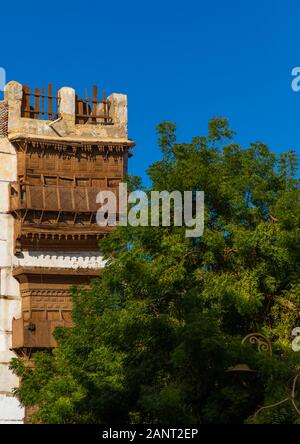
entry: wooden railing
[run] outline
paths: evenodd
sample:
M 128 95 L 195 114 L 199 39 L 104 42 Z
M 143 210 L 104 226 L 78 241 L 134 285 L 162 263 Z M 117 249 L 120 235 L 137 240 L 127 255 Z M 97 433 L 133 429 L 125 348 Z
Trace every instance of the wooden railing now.
M 23 86 L 23 97 L 21 109 L 21 117 L 36 119 L 54 120 L 59 117 L 59 98 L 57 94 L 53 95 L 53 89 L 52 84 L 49 84 L 47 90 L 44 87 L 40 89 L 35 87 L 32 93 L 29 86 Z
M 97 100 L 98 92 L 98 86 L 93 86 L 92 98 L 88 98 L 88 91 L 86 90 L 86 98 L 79 98 L 76 95 L 75 118 L 75 122 L 78 124 L 83 124 L 87 123 L 96 124 L 113 124 L 112 119 L 109 114 L 110 112 L 110 103 L 106 96 L 105 90 L 103 91 L 101 100 Z
M 48 84 L 47 90 L 44 88 L 35 88 L 32 92 L 29 86 L 23 86 L 23 96 L 21 108 L 21 117 L 45 120 L 56 120 L 59 116 L 59 103 L 60 99 L 57 92 L 54 95 L 52 84 Z M 98 99 L 98 87 L 93 85 L 92 94 L 90 98 L 87 89 L 85 98 L 80 98 L 76 95 L 75 104 L 75 123 L 80 124 L 98 124 L 109 125 L 113 123 L 110 113 L 110 102 L 107 98 L 104 90 L 102 94 L 102 99 Z

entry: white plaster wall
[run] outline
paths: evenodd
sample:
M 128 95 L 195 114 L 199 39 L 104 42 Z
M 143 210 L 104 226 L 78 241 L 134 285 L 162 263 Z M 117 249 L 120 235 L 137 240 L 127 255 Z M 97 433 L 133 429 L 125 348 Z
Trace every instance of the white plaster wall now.
M 17 180 L 17 157 L 16 152 L 14 147 L 9 140 L 5 137 L 0 137 L 0 181 L 13 181 Z
M 17 399 L 13 397 L 0 394 L 0 424 L 22 424 L 24 416 L 24 408 L 20 406 L 20 405 Z
M 6 138 L 0 137 L 0 213 L 7 213 L 9 210 L 9 182 L 17 180 L 17 158 L 15 150 L 11 143 Z
M 0 276 L 1 284 L 1 295 L 10 296 L 17 296 L 20 300 L 20 296 L 19 285 L 17 281 L 12 275 L 12 268 L 3 268 L 2 267 Z
M 78 269 L 79 268 L 104 268 L 105 262 L 101 253 L 90 253 L 76 252 L 72 253 L 58 252 L 53 253 L 53 251 L 40 251 L 36 250 L 34 251 L 23 251 L 23 257 L 19 258 L 14 257 L 14 265 L 17 266 L 49 267 L 62 268 Z
M 18 386 L 18 379 L 9 369 L 9 363 L 11 359 L 15 357 L 15 355 L 12 351 L 8 350 L 9 351 L 1 351 L 0 354 L 0 394 L 6 394 L 7 396 L 11 395 L 11 392 L 14 387 Z M 0 412 L 1 414 L 1 409 Z M 1 420 L 1 415 L 0 418 Z
M 0 349 L 4 352 L 8 352 L 11 346 L 12 338 L 11 328 L 10 330 L 1 329 L 0 334 Z M 5 380 L 4 381 L 3 379 L 2 384 L 5 385 Z M 7 390 L 10 391 L 10 389 L 8 386 Z M 7 362 L 9 361 L 4 361 L 1 363 Z M 3 391 L 5 391 L 4 388 Z
M 0 267 L 6 267 L 12 265 L 12 250 L 13 228 L 13 219 L 11 215 L 7 214 L 0 213 Z
M 11 332 L 11 320 L 14 316 L 18 316 L 18 318 L 21 314 L 20 311 L 20 302 L 18 297 L 14 298 L 6 296 L 0 296 L 0 322 L 1 328 L 0 333 L 3 331 Z M 1 348 L 1 342 L 0 344 L 0 351 L 4 351 L 6 349 Z
M 5 213 L 8 209 L 9 205 L 9 182 L 3 181 L 0 180 L 0 197 L 1 195 L 0 202 L 0 211 L 1 213 Z M 1 163 L 1 159 L 0 161 Z
M 12 274 L 12 269 L 14 260 L 13 251 L 13 238 L 14 222 L 13 217 L 9 214 L 0 213 L 0 295 L 5 296 L 13 296 L 19 298 L 19 285 L 17 281 Z M 1 329 L 1 322 L 0 324 L 0 331 Z
M 7 138 L 0 138 L 0 424 L 19 423 L 23 423 L 24 413 L 24 408 L 20 406 L 18 400 L 12 396 L 12 389 L 18 386 L 18 378 L 13 374 L 9 368 L 9 364 L 11 360 L 15 355 L 11 350 L 10 352 L 12 335 L 12 317 L 18 318 L 21 314 L 21 305 L 18 281 L 12 276 L 13 256 L 13 234 L 14 222 L 13 218 L 9 213 L 9 182 L 17 180 L 17 162 L 15 150 Z

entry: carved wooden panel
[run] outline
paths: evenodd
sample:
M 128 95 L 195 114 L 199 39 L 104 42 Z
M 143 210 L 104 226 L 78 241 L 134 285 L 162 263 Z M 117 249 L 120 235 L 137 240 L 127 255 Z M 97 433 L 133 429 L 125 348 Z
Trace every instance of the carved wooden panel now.
M 21 318 L 19 319 L 13 319 L 12 326 L 12 348 L 17 353 L 21 354 L 25 353 L 30 355 L 31 350 L 43 349 L 48 348 L 53 348 L 57 346 L 57 343 L 53 336 L 53 332 L 56 327 L 71 327 L 72 323 L 64 320 L 34 320 L 34 322 L 29 322 Z
M 23 349 L 34 348 L 32 349 L 55 347 L 56 343 L 52 334 L 55 327 L 60 326 L 72 326 L 71 312 L 72 306 L 72 300 L 69 291 L 73 285 L 89 285 L 91 279 L 99 274 L 99 270 L 89 269 L 71 269 L 31 267 L 33 268 L 23 267 L 25 268 L 15 269 L 13 273 L 20 284 L 22 303 L 22 318 L 13 320 L 13 335 L 12 337 L 13 349 L 18 352 Z
M 55 141 L 26 139 L 16 140 L 18 181 L 10 184 L 10 210 L 15 218 L 15 254 L 22 256 L 22 250 L 62 250 L 67 252 L 98 251 L 98 242 L 101 237 L 112 231 L 113 227 L 99 227 L 96 222 L 96 213 L 99 207 L 96 201 L 97 194 L 101 191 L 109 190 L 115 192 L 118 201 L 118 186 L 127 171 L 128 150 L 133 143 L 115 144 L 111 142 L 94 144 L 79 142 L 70 143 L 63 139 Z M 31 349 L 48 348 L 57 346 L 52 334 L 56 325 L 71 326 L 71 314 L 72 302 L 69 292 L 70 287 L 74 285 L 89 285 L 91 278 L 99 275 L 99 269 L 42 269 L 38 267 L 34 269 L 15 269 L 13 273 L 20 284 L 22 303 L 22 317 L 13 321 L 12 345 L 15 352 L 29 354 Z
M 98 175 L 106 176 L 108 175 L 112 176 L 123 177 L 124 172 L 123 153 L 111 153 L 105 154 L 99 150 L 81 153 L 79 150 L 72 150 L 62 154 L 58 151 L 54 149 L 42 150 L 28 147 L 28 152 L 18 151 L 18 175 L 23 178 L 31 174 L 42 175 L 46 175 L 51 172 L 57 175 L 64 175 L 70 177 L 87 175 L 88 177 Z

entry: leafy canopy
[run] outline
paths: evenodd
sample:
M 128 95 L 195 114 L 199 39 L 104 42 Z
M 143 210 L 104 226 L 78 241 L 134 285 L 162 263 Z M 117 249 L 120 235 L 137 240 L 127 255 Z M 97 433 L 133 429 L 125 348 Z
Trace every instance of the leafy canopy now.
M 108 262 L 99 279 L 94 280 L 90 290 L 75 287 L 72 291 L 74 328 L 68 330 L 58 329 L 55 334 L 60 346 L 51 353 L 35 353 L 33 369 L 20 359 L 13 360 L 12 367 L 23 383 L 14 391 L 25 406 L 38 406 L 38 411 L 32 418 L 33 422 L 56 423 L 239 423 L 243 422 L 300 423 L 299 416 L 289 399 L 291 391 L 290 382 L 300 369 L 300 355 L 291 350 L 292 329 L 300 324 L 300 292 L 299 181 L 297 177 L 297 159 L 294 152 L 288 152 L 277 158 L 264 143 L 254 142 L 245 150 L 233 140 L 234 135 L 226 119 L 218 118 L 209 122 L 208 136 L 194 137 L 190 143 L 177 143 L 175 124 L 164 122 L 158 125 L 159 143 L 163 157 L 148 169 L 153 190 L 203 190 L 205 194 L 205 233 L 200 239 L 185 238 L 185 227 L 120 227 L 102 241 L 100 247 Z M 250 332 L 261 332 L 272 342 L 273 355 L 258 352 L 257 348 L 240 342 Z M 227 371 L 239 364 L 248 365 L 252 372 Z M 280 402 L 287 397 L 287 402 L 257 412 L 259 407 Z M 129 180 L 131 188 L 140 185 L 136 177 Z M 300 403 L 300 395 L 296 390 L 295 401 Z

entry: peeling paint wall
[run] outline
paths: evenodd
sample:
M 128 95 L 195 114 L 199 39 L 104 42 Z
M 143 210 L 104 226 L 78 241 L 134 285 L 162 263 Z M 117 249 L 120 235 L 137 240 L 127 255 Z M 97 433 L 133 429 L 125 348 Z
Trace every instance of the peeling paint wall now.
M 40 251 L 37 250 L 24 252 L 22 258 L 14 258 L 14 266 L 21 267 L 39 267 L 69 268 L 73 269 L 84 268 L 93 268 L 91 269 L 103 268 L 105 264 L 102 254 L 79 252 L 68 253 L 61 251 L 56 252 L 50 251 Z

